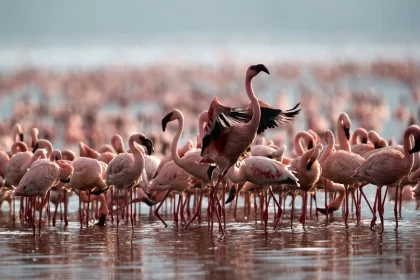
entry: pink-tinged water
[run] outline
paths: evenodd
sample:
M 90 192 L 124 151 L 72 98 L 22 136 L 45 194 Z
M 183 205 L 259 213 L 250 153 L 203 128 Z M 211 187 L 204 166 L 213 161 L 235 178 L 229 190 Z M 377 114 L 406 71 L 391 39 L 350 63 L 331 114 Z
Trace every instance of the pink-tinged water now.
M 376 227 L 372 232 L 369 227 L 371 216 L 367 207 L 362 206 L 363 216 L 362 225 L 356 226 L 354 220 L 350 222 L 349 229 L 345 229 L 341 215 L 341 210 L 334 214 L 333 222 L 326 228 L 324 217 L 320 216 L 318 221 L 314 216 L 307 223 L 307 232 L 303 231 L 301 225 L 295 219 L 293 231 L 289 227 L 289 207 L 277 232 L 272 230 L 273 208 L 269 215 L 269 231 L 267 236 L 260 221 L 256 222 L 253 213 L 245 219 L 243 206 L 238 208 L 237 219 L 233 218 L 233 211 L 228 206 L 227 213 L 228 222 L 226 234 L 223 238 L 215 232 L 212 237 L 208 231 L 205 216 L 201 225 L 193 224 L 186 230 L 180 226 L 176 227 L 167 215 L 168 229 L 154 217 L 150 218 L 147 206 L 142 207 L 141 220 L 137 220 L 133 234 L 130 225 L 124 221 L 117 232 L 116 225 L 108 221 L 105 227 L 80 225 L 76 210 L 73 206 L 69 227 L 65 228 L 59 219 L 57 227 L 44 225 L 40 236 L 33 237 L 31 228 L 17 221 L 14 226 L 9 214 L 3 211 L 0 217 L 0 279 L 7 279 L 151 279 L 344 279 L 417 279 L 420 272 L 420 219 L 414 202 L 404 203 L 403 212 L 404 219 L 400 221 L 398 232 L 394 230 L 393 213 L 393 202 L 387 202 L 385 206 L 385 231 L 382 235 Z

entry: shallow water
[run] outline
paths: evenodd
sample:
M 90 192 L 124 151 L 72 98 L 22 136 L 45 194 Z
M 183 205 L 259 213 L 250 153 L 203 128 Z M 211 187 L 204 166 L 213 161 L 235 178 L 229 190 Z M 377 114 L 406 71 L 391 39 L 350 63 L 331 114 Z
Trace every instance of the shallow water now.
M 341 215 L 341 210 L 334 214 L 333 222 L 326 228 L 323 216 L 316 220 L 314 216 L 307 221 L 307 232 L 295 219 L 293 231 L 289 227 L 289 207 L 277 232 L 272 230 L 273 207 L 269 210 L 269 234 L 265 235 L 261 222 L 255 222 L 253 212 L 249 218 L 244 217 L 244 207 L 238 207 L 237 218 L 233 219 L 233 211 L 228 207 L 227 215 L 228 221 L 226 235 L 222 237 L 215 230 L 212 236 L 208 231 L 204 216 L 201 226 L 194 224 L 187 230 L 177 227 L 167 215 L 168 228 L 155 218 L 150 219 L 147 206 L 142 206 L 142 212 L 133 232 L 130 225 L 124 221 L 117 232 L 116 226 L 109 221 L 105 227 L 80 225 L 76 211 L 77 197 L 73 196 L 70 205 L 72 211 L 69 226 L 65 229 L 58 219 L 57 227 L 44 225 L 40 236 L 33 237 L 31 228 L 16 222 L 14 226 L 11 217 L 4 210 L 0 217 L 0 279 L 13 278 L 50 279 L 54 278 L 89 279 L 143 278 L 148 279 L 174 278 L 181 279 L 275 279 L 414 279 L 420 270 L 420 213 L 415 211 L 414 201 L 404 204 L 403 213 L 404 219 L 400 222 L 398 231 L 394 231 L 393 211 L 393 202 L 387 202 L 385 206 L 385 231 L 382 235 L 376 227 L 373 232 L 369 229 L 370 219 L 368 207 L 363 207 L 363 224 L 357 227 L 352 219 L 349 229 L 345 229 Z

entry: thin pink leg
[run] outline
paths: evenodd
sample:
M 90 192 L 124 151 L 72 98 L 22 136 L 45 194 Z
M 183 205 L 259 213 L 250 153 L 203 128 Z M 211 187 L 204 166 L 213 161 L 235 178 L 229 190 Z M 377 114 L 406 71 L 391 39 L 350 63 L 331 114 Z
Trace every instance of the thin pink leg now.
M 158 212 L 159 212 L 159 210 L 169 195 L 170 193 L 170 192 L 169 190 L 163 199 L 155 210 L 154 212 L 157 217 L 162 221 L 165 226 L 166 228 L 167 226 L 166 222 L 162 219 Z

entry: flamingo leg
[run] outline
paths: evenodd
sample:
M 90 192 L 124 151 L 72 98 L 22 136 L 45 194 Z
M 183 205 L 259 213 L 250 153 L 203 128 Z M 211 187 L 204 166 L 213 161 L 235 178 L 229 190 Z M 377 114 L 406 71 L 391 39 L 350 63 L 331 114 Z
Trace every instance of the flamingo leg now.
M 202 199 L 204 192 L 202 189 L 200 196 L 199 201 L 197 204 L 196 211 L 194 215 L 190 220 L 185 227 L 186 230 L 190 224 L 199 216 L 201 207 Z
M 88 198 L 87 208 L 86 215 L 86 224 L 88 227 L 89 223 L 89 214 L 90 198 L 90 192 L 87 192 Z
M 376 220 L 376 211 L 377 207 L 378 197 L 379 188 L 377 188 L 376 192 L 375 199 L 373 207 L 373 212 L 372 210 L 373 216 L 373 217 L 371 221 L 371 226 L 370 224 L 371 230 L 375 224 Z
M 345 227 L 348 228 L 348 224 L 349 208 L 349 198 L 348 189 L 348 185 L 345 185 L 345 205 L 346 203 L 345 212 Z
M 110 210 L 111 222 L 113 225 L 114 219 L 113 208 L 114 192 L 114 187 L 111 187 L 110 196 L 111 196 L 110 203 Z
M 399 218 L 402 219 L 402 200 L 403 188 L 405 187 L 400 187 L 399 190 L 400 188 L 399 203 Z
M 291 216 L 290 222 L 291 220 L 291 229 L 293 229 L 293 225 L 294 213 L 294 206 L 295 196 L 296 195 L 292 194 L 292 201 L 291 203 L 292 205 L 290 217 Z
M 378 190 L 378 201 L 379 205 L 378 210 L 381 222 L 381 232 L 385 231 L 384 230 L 384 220 L 383 213 L 384 215 L 383 210 L 383 204 L 380 202 L 382 201 L 381 199 L 382 191 L 381 193 L 382 187 L 379 187 Z
M 273 196 L 273 200 L 274 200 L 278 207 L 278 210 L 275 222 L 273 228 L 273 230 L 276 230 L 278 224 L 281 218 L 283 211 L 281 206 L 282 202 L 282 198 L 280 193 L 279 196 L 279 201 L 277 201 L 274 194 L 270 188 L 271 195 Z
M 166 228 L 167 226 L 166 222 L 162 219 L 158 212 L 159 212 L 159 210 L 169 195 L 170 193 L 170 192 L 169 190 L 163 199 L 155 210 L 154 212 L 157 217 L 162 221 L 165 226 Z
M 79 213 L 80 225 L 82 226 L 83 219 L 82 216 L 82 204 L 80 196 L 80 192 L 79 195 Z
M 386 198 L 388 191 L 388 186 L 386 186 L 386 189 L 383 200 L 382 201 L 382 206 L 381 210 L 382 208 L 382 214 L 384 210 L 384 206 L 386 199 Z
M 65 190 L 63 195 L 64 197 L 63 196 L 64 200 L 64 217 L 65 227 L 68 226 L 67 210 L 68 205 L 67 204 L 67 191 Z
M 35 237 L 36 233 L 35 234 L 36 228 L 35 224 L 36 212 L 35 206 L 36 204 L 36 197 L 33 197 L 33 204 L 32 202 L 33 214 L 32 222 L 33 230 L 33 237 Z M 31 214 L 32 216 L 32 213 Z
M 48 190 L 47 195 L 47 197 L 44 203 L 46 203 L 46 211 L 48 223 L 48 226 L 50 226 L 50 215 L 51 217 L 50 211 L 50 207 L 49 203 L 50 199 L 50 190 Z
M 57 225 L 56 224 L 56 215 L 58 207 L 61 201 L 61 194 L 59 194 L 58 197 L 57 203 L 55 208 L 54 211 L 53 217 L 52 220 L 53 226 Z
M 255 222 L 257 222 L 257 207 L 256 196 L 257 194 L 255 189 L 254 188 L 253 194 L 254 204 L 254 208 Z
M 116 216 L 117 222 L 116 220 L 117 224 L 117 230 L 118 232 L 119 221 L 120 223 L 119 212 L 119 205 L 120 207 L 119 203 L 120 191 L 118 188 L 117 193 L 117 211 Z
M 134 234 L 134 225 L 133 210 L 133 203 L 130 203 L 130 219 L 132 227 L 132 231 Z M 133 188 L 130 188 L 130 201 L 134 200 L 133 199 Z
M 45 198 L 40 198 L 41 202 L 40 204 L 39 217 L 38 227 L 39 229 L 39 234 L 40 236 L 41 229 L 42 217 L 42 213 L 43 205 Z
M 328 226 L 329 218 L 329 214 L 328 199 L 328 195 L 326 187 L 326 185 L 324 185 L 325 197 L 325 207 L 326 215 L 325 213 L 326 217 L 326 223 Z
M 396 189 L 394 209 L 394 213 L 396 225 L 395 229 L 398 229 L 398 209 L 399 193 L 399 188 L 397 187 Z

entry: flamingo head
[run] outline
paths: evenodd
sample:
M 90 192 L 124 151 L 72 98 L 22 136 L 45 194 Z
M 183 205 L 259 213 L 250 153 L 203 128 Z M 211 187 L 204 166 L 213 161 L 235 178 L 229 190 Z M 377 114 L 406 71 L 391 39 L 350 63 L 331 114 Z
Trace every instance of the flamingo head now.
M 261 64 L 256 64 L 258 65 L 251 65 L 248 69 L 247 73 L 247 77 L 253 78 L 261 72 L 266 72 L 264 73 L 270 74 L 269 71 L 265 65 Z
M 172 113 L 174 112 L 171 112 L 166 115 L 165 116 L 162 120 L 162 131 L 165 132 L 167 123 L 173 120 L 172 118 L 174 114 Z
M 144 135 L 142 134 L 140 134 L 139 137 L 139 143 L 145 147 L 146 147 L 147 151 L 147 154 L 150 155 L 154 152 L 154 149 L 152 140 L 151 140 Z

